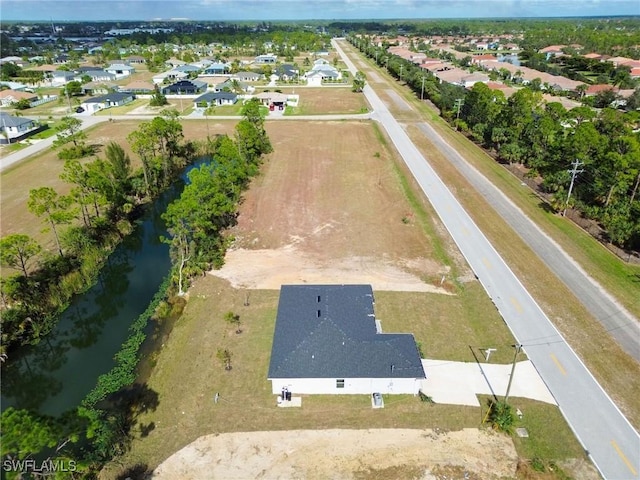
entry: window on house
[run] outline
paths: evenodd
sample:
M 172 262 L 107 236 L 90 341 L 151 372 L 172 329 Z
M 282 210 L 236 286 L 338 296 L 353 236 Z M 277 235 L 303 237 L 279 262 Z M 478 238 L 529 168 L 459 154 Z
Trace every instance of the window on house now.
M 344 388 L 345 384 L 345 380 L 343 379 L 337 379 L 336 382 L 336 388 Z

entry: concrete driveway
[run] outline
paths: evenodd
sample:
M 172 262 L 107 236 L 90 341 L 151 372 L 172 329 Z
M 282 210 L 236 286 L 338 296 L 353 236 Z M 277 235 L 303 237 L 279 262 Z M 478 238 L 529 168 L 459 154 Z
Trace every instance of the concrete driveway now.
M 494 395 L 500 398 L 505 396 L 512 366 L 508 364 L 473 363 L 428 359 L 423 359 L 422 363 L 427 377 L 422 383 L 422 391 L 433 399 L 435 403 L 475 406 L 480 406 L 477 394 Z M 527 360 L 516 363 L 513 381 L 511 386 L 510 397 L 523 397 L 551 404 L 557 405 L 555 399 L 546 386 L 531 362 Z

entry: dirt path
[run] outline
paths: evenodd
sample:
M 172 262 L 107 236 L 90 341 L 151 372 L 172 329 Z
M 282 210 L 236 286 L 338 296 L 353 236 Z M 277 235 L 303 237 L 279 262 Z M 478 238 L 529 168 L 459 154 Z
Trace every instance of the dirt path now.
M 486 479 L 513 478 L 516 472 L 517 456 L 512 441 L 508 436 L 472 429 L 445 433 L 441 431 L 398 429 L 372 429 L 368 430 L 336 430 L 234 433 L 201 437 L 169 458 L 156 469 L 151 477 L 155 480 L 230 479 L 262 478 L 266 479 L 319 478 L 345 479 L 364 478 L 413 478 L 432 479 L 447 478 Z

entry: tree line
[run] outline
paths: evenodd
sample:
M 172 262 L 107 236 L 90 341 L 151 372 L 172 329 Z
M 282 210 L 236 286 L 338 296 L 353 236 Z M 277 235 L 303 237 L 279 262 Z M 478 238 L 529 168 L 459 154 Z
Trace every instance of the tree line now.
M 404 82 L 421 98 L 428 99 L 438 107 L 443 118 L 465 132 L 475 141 L 494 154 L 500 162 L 523 165 L 528 171 L 528 175 L 542 177 L 542 189 L 552 197 L 551 206 L 559 212 L 570 206 L 579 209 L 582 215 L 598 222 L 606 232 L 609 241 L 623 248 L 640 249 L 640 133 L 637 129 L 640 119 L 637 109 L 640 105 L 640 89 L 627 102 L 625 111 L 612 108 L 595 109 L 584 105 L 567 110 L 558 102 L 544 102 L 541 91 L 526 85 L 508 98 L 500 90 L 492 90 L 485 84 L 477 82 L 471 90 L 444 82 L 440 83 L 434 75 L 409 61 L 388 53 L 384 47 L 375 47 L 365 38 L 350 37 L 349 41 L 380 65 L 387 68 L 390 74 Z M 581 171 L 568 202 L 572 163 L 578 160 Z
M 66 308 L 72 295 L 87 288 L 95 281 L 97 273 L 111 251 L 132 229 L 132 222 L 140 213 L 140 207 L 153 199 L 175 180 L 195 154 L 194 143 L 184 141 L 181 124 L 175 111 L 168 110 L 150 121 L 143 122 L 128 137 L 132 150 L 141 157 L 142 169 L 133 170 L 129 156 L 120 145 L 114 142 L 107 143 L 102 156 L 89 161 L 71 157 L 65 160 L 60 178 L 71 186 L 70 194 L 62 195 L 49 186 L 30 190 L 27 203 L 28 209 L 41 220 L 45 229 L 52 233 L 56 252 L 46 251 L 35 239 L 21 233 L 9 235 L 0 239 L 0 260 L 3 265 L 14 269 L 19 273 L 1 278 L 0 297 L 2 304 L 2 353 L 6 355 L 12 347 L 38 342 L 53 326 L 59 313 Z M 70 143 L 80 149 L 84 144 L 83 133 L 73 125 L 75 119 L 70 119 L 69 124 L 59 132 L 57 144 L 63 148 Z
M 56 419 L 30 411 L 10 408 L 2 414 L 3 436 L 1 454 L 3 458 L 23 459 L 50 450 L 57 461 L 74 462 L 78 477 L 92 478 L 108 460 L 126 451 L 130 445 L 132 427 L 136 425 L 143 431 L 154 426 L 137 424 L 139 414 L 155 408 L 158 402 L 157 393 L 140 384 L 135 383 L 137 366 L 140 359 L 140 347 L 145 339 L 148 320 L 185 303 L 179 300 L 190 277 L 212 267 L 221 265 L 228 240 L 223 237 L 224 229 L 234 224 L 242 192 L 259 170 L 263 155 L 272 151 L 272 146 L 264 128 L 259 102 L 252 99 L 243 108 L 244 118 L 236 125 L 234 137 L 223 135 L 216 138 L 212 161 L 188 172 L 188 182 L 180 197 L 169 205 L 163 217 L 167 223 L 170 237 L 163 240 L 169 244 L 174 262 L 173 272 L 163 283 L 149 306 L 130 327 L 130 335 L 114 358 L 116 363 L 110 372 L 99 377 L 96 387 L 87 395 L 78 408 Z M 162 160 L 150 164 L 149 178 L 152 189 L 162 178 L 166 166 Z M 231 369 L 231 352 L 221 348 L 216 355 L 227 369 Z M 224 318 L 240 332 L 240 317 L 230 311 Z M 147 184 L 139 178 L 138 185 L 141 194 L 146 193 Z M 167 302 L 165 298 L 177 289 L 178 295 Z M 140 125 L 138 132 L 145 131 L 148 126 Z

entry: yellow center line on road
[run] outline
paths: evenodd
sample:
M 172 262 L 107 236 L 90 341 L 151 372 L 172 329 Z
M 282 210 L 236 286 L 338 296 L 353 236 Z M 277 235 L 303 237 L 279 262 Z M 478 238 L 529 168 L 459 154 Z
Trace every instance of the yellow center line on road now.
M 513 305 L 518 313 L 521 314 L 523 313 L 523 310 L 516 298 L 512 297 L 510 297 L 510 300 Z
M 637 475 L 637 471 L 636 471 L 631 463 L 626 457 L 622 451 L 618 446 L 614 440 L 611 440 L 611 443 L 617 453 L 626 465 L 634 477 L 635 476 Z
M 559 361 L 555 355 L 556 354 L 551 353 L 550 356 L 553 361 L 556 365 L 562 374 L 562 375 L 566 375 L 566 372 L 562 365 Z
M 483 257 L 482 260 L 485 265 L 488 269 L 492 269 L 492 266 L 488 259 L 485 257 Z

